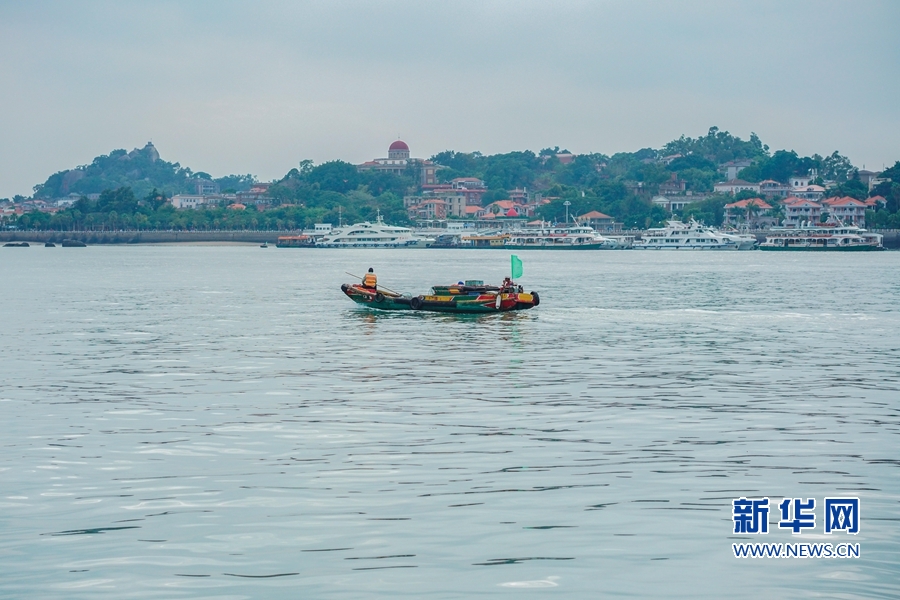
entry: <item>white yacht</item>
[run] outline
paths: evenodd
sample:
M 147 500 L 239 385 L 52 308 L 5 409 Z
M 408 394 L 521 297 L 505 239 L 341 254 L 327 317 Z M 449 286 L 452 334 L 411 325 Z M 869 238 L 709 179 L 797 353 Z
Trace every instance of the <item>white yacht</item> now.
M 676 221 L 668 221 L 666 227 L 660 228 L 652 228 L 643 233 L 641 239 L 633 243 L 633 248 L 638 249 L 669 250 L 743 250 L 752 249 L 756 244 L 756 237 L 749 235 L 724 233 L 703 225 L 692 219 L 687 223 Z
M 631 235 L 620 234 L 608 234 L 604 236 L 607 239 L 614 241 L 617 249 L 631 249 L 635 241 L 635 236 Z
M 738 250 L 748 250 L 757 247 L 759 242 L 755 235 L 748 233 L 742 233 L 732 230 L 727 231 L 713 230 L 721 235 L 734 240 L 738 245 Z
M 316 241 L 316 247 L 343 248 L 429 248 L 435 239 L 416 235 L 410 228 L 386 225 L 379 214 L 375 223 L 365 222 L 333 229 Z

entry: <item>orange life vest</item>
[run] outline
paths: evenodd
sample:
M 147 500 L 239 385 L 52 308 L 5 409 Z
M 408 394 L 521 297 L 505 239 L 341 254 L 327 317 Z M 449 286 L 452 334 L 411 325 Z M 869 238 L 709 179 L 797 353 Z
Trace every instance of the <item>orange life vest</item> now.
M 367 273 L 363 279 L 363 286 L 370 288 L 375 288 L 377 284 L 377 276 L 373 273 Z

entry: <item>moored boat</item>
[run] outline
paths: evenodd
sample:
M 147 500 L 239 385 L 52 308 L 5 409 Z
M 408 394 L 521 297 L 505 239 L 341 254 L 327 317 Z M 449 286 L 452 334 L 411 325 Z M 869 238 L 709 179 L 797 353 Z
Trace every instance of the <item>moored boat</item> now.
M 435 239 L 415 235 L 411 229 L 405 227 L 386 225 L 379 214 L 375 223 L 365 222 L 334 229 L 323 236 L 315 243 L 316 247 L 339 248 L 422 248 L 429 247 Z
M 641 240 L 634 242 L 633 248 L 638 249 L 665 250 L 745 250 L 752 249 L 756 244 L 755 236 L 725 233 L 703 225 L 692 219 L 687 223 L 672 220 L 667 222 L 667 226 L 662 228 L 651 228 L 642 234 Z
M 812 223 L 804 222 L 797 228 L 778 228 L 771 231 L 759 248 L 768 251 L 829 251 L 846 252 L 875 251 L 884 250 L 883 235 L 869 232 L 862 228 L 852 225 L 845 225 L 839 221 L 832 220 L 826 223 Z
M 630 243 L 626 243 L 603 236 L 589 226 L 581 225 L 555 226 L 551 225 L 536 227 L 529 227 L 503 232 L 462 235 L 457 247 L 502 249 L 507 250 L 528 250 L 533 249 L 546 250 L 585 250 L 616 249 L 630 247 Z
M 517 250 L 524 249 L 558 249 L 581 250 L 614 249 L 621 247 L 617 241 L 602 236 L 591 227 L 583 225 L 571 225 L 564 227 L 550 227 L 528 228 L 511 232 L 510 237 L 506 240 L 505 248 Z
M 305 235 L 295 235 L 291 236 L 280 236 L 277 238 L 276 245 L 277 248 L 297 248 L 312 247 L 316 245 L 313 237 Z

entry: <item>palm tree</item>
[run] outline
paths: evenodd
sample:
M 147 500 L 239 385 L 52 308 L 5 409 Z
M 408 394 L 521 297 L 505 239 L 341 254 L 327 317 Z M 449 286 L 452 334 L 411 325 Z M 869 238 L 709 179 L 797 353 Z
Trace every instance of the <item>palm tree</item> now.
M 760 208 L 755 199 L 749 199 L 745 207 L 745 216 L 748 226 L 752 227 L 754 223 L 755 217 L 759 212 Z

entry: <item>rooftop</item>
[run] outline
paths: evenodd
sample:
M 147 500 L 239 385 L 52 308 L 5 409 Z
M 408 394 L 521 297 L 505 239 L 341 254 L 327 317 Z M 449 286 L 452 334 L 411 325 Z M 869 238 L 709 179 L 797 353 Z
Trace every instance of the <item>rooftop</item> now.
M 743 209 L 752 204 L 763 210 L 768 210 L 774 208 L 763 200 L 759 198 L 751 198 L 724 205 L 726 209 L 731 208 L 739 208 Z

